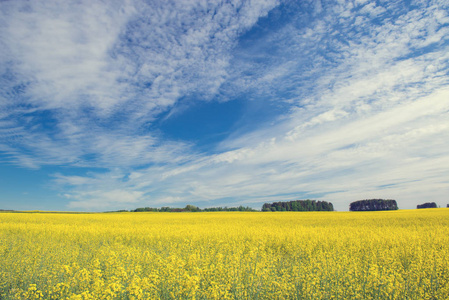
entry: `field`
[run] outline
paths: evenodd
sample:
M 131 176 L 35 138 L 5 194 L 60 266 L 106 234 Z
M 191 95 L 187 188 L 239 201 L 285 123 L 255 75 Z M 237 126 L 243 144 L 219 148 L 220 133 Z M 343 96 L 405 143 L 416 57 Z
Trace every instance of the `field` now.
M 427 209 L 380 212 L 315 212 L 241 213 L 237 212 L 215 213 L 113 213 L 91 214 L 32 213 L 0 213 L 0 299 L 252 299 L 449 299 L 449 209 Z

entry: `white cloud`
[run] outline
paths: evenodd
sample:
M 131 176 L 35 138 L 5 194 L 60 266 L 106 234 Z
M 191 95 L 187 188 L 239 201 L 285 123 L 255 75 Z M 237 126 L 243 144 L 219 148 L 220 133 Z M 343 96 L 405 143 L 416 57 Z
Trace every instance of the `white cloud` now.
M 93 165 L 103 167 L 137 165 L 152 163 L 182 161 L 184 156 L 191 156 L 188 144 L 161 140 L 159 134 L 153 131 L 151 125 L 160 113 L 170 109 L 181 99 L 195 93 L 197 100 L 207 100 L 215 94 L 227 75 L 228 59 L 239 35 L 250 27 L 276 5 L 276 1 L 238 2 L 201 2 L 179 1 L 159 3 L 135 0 L 120 2 L 85 1 L 45 2 L 11 1 L 2 3 L 2 17 L 0 42 L 6 47 L 0 56 L 3 89 L 0 95 L 0 102 L 10 110 L 1 124 L 0 131 L 16 132 L 14 138 L 5 137 L 3 150 L 13 157 L 16 164 L 28 161 L 26 165 L 64 164 Z M 54 119 L 48 128 L 42 124 L 50 118 Z M 31 111 L 24 113 L 23 106 Z
M 91 105 L 95 107 L 107 108 L 119 101 L 122 88 L 117 82 L 117 78 L 121 70 L 111 65 L 111 60 L 108 54 L 128 17 L 133 10 L 125 5 L 111 8 L 98 2 L 90 1 L 82 4 L 70 2 L 63 3 L 54 1 L 34 2 L 11 1 L 4 4 L 3 16 L 6 26 L 2 26 L 3 40 L 7 47 L 1 61 L 11 61 L 14 67 L 12 71 L 17 78 L 16 83 L 26 82 L 25 94 L 31 100 L 31 104 L 43 109 L 66 108 L 76 108 L 82 105 Z
M 78 209 L 80 208 L 88 210 L 95 210 L 116 209 L 123 209 L 124 206 L 130 208 L 127 206 L 137 203 L 142 197 L 144 193 L 137 191 L 130 191 L 115 189 L 108 191 L 99 191 L 81 192 L 74 196 L 70 194 L 66 194 L 66 197 L 74 201 L 69 201 L 68 207 L 71 209 Z
M 279 124 L 224 142 L 223 148 L 238 148 L 212 157 L 209 163 L 193 164 L 177 173 L 173 183 L 190 187 L 184 199 L 190 201 L 198 197 L 213 199 L 232 197 L 246 201 L 250 199 L 267 199 L 266 195 L 289 194 L 280 197 L 286 200 L 304 196 L 325 194 L 322 199 L 334 200 L 340 210 L 347 208 L 348 201 L 372 197 L 397 198 L 404 208 L 412 208 L 418 203 L 429 200 L 441 201 L 448 188 L 443 175 L 448 166 L 446 150 L 449 101 L 447 74 L 443 71 L 448 62 L 447 47 L 408 58 L 401 58 L 412 53 L 409 43 L 410 22 L 417 19 L 414 12 L 401 18 L 408 22 L 398 26 L 388 23 L 363 38 L 363 42 L 358 45 L 352 44 L 336 68 L 329 70 L 314 83 L 313 101 L 293 112 L 288 118 Z M 278 67 L 274 66 L 272 72 L 260 77 L 264 83 L 268 82 L 263 78 L 285 79 L 285 74 L 279 75 Z M 391 35 L 398 38 L 392 46 L 389 39 L 380 39 Z M 427 20 L 418 25 L 423 27 L 431 21 Z M 421 198 L 427 193 L 429 199 Z M 438 192 L 434 190 L 436 186 L 440 188 Z

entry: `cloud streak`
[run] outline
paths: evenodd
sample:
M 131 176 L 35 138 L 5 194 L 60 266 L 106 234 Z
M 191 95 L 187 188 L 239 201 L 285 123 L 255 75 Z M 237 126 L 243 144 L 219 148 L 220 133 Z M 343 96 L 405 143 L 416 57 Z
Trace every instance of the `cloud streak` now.
M 88 162 L 108 167 L 115 157 L 131 151 L 131 156 L 140 156 L 140 162 L 152 163 L 160 160 L 141 157 L 147 152 L 153 152 L 152 158 L 165 156 L 169 162 L 179 155 L 179 150 L 168 150 L 174 148 L 185 149 L 185 142 L 177 145 L 170 141 L 166 143 L 150 128 L 159 114 L 173 107 L 178 102 L 192 94 L 201 100 L 209 100 L 226 76 L 229 54 L 237 36 L 251 26 L 274 5 L 268 1 L 259 1 L 255 3 L 196 3 L 176 1 L 166 3 L 133 1 L 105 3 L 98 1 L 54 3 L 33 3 L 16 1 L 3 3 L 2 41 L 6 50 L 2 56 L 2 104 L 9 112 L 5 119 L 15 122 L 16 139 L 7 141 L 11 147 L 27 149 L 34 153 L 35 165 L 49 163 L 61 163 L 61 156 L 67 156 L 62 162 L 73 163 L 83 160 L 83 155 L 92 154 L 100 159 Z M 74 149 L 70 151 L 64 150 L 52 155 L 49 148 L 60 148 L 64 145 Z M 8 151 L 18 161 L 23 158 L 16 152 Z M 50 117 L 53 123 L 42 126 Z M 177 155 L 164 155 L 173 152 Z

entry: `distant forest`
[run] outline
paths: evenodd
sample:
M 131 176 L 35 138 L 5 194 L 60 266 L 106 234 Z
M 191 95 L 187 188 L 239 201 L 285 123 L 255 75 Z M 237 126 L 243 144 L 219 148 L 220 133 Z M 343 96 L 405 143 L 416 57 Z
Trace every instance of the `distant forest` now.
M 202 209 L 196 206 L 192 205 L 187 205 L 186 207 L 182 208 L 163 207 L 159 208 L 153 208 L 149 207 L 137 208 L 134 210 L 129 211 L 132 212 L 204 212 L 225 211 L 256 211 L 256 210 L 250 207 L 238 206 L 240 207 L 215 207 Z
M 308 200 L 297 200 L 285 202 L 281 202 L 267 203 L 263 204 L 262 211 L 334 211 L 333 204 L 329 202 L 312 200 L 306 199 Z M 159 208 L 145 207 L 133 209 L 129 212 L 209 212 L 232 211 L 239 211 L 252 212 L 259 211 L 247 206 L 247 207 L 242 206 L 236 207 L 218 207 L 206 208 L 202 209 L 196 206 L 192 205 L 187 205 L 186 207 L 182 208 L 163 207 Z M 121 210 L 117 212 L 125 212 L 128 210 Z
M 417 205 L 417 209 L 430 208 L 437 208 L 437 206 L 435 202 L 427 202 L 429 203 L 420 204 L 422 205 Z
M 265 212 L 276 211 L 335 211 L 332 202 L 312 200 L 308 199 L 306 200 L 282 201 L 263 204 L 261 211 Z M 184 208 L 168 207 L 155 208 L 151 207 L 143 207 L 130 210 L 126 210 L 106 211 L 106 213 L 117 212 L 233 212 L 255 212 L 259 211 L 248 206 L 228 207 L 214 207 L 202 209 L 193 205 L 186 205 Z M 371 199 L 360 200 L 350 203 L 349 211 L 371 211 L 394 210 L 398 210 L 397 200 Z M 417 209 L 428 208 L 437 208 L 436 202 L 429 202 L 423 204 L 417 205 Z M 0 209 L 0 212 L 21 212 L 19 211 L 5 209 Z M 446 205 L 449 209 L 449 204 Z
M 350 211 L 372 211 L 393 210 L 398 210 L 398 206 L 396 200 L 390 200 L 392 199 L 387 200 L 381 199 L 371 199 L 367 200 L 361 200 L 353 202 L 350 205 Z
M 263 204 L 262 211 L 334 211 L 333 204 L 329 202 L 312 200 L 306 199 L 308 200 L 297 200 L 286 202 L 281 202 L 267 203 Z
M 334 211 L 333 204 L 329 202 L 313 200 L 308 199 L 306 200 L 282 201 L 271 203 L 267 203 L 263 204 L 262 209 L 263 212 L 272 211 Z M 184 208 L 168 207 L 155 208 L 151 207 L 143 207 L 130 210 L 125 210 L 105 211 L 105 213 L 120 212 L 228 212 L 226 211 L 255 212 L 259 211 L 248 206 L 228 207 L 214 207 L 202 209 L 193 205 L 186 205 Z M 350 203 L 349 211 L 371 211 L 394 210 L 398 210 L 398 206 L 396 200 L 372 199 L 360 200 Z M 434 202 L 428 202 L 423 204 L 417 205 L 417 209 L 430 208 L 436 208 L 439 206 Z M 23 212 L 21 211 L 7 209 L 0 209 L 0 212 Z M 49 211 L 23 211 L 26 212 L 51 212 Z M 66 213 L 79 213 L 77 212 L 63 212 Z M 59 213 L 56 211 L 50 211 L 53 213 Z M 447 204 L 446 208 L 449 208 L 449 204 Z

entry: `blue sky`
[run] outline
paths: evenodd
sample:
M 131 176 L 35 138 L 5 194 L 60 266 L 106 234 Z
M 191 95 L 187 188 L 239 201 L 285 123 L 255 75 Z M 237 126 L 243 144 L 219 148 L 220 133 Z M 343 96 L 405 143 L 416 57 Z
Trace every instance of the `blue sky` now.
M 0 1 L 0 209 L 25 209 L 98 211 L 193 204 L 203 207 L 244 205 L 259 208 L 266 202 L 311 198 L 332 202 L 337 210 L 348 210 L 349 203 L 356 200 L 375 198 L 396 199 L 401 209 L 415 208 L 417 204 L 433 201 L 442 206 L 449 203 L 449 7 L 448 1 L 273 1 L 269 0 L 251 1 L 15 1 Z

